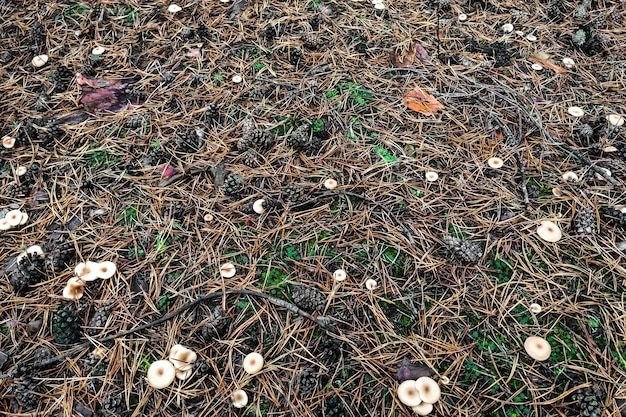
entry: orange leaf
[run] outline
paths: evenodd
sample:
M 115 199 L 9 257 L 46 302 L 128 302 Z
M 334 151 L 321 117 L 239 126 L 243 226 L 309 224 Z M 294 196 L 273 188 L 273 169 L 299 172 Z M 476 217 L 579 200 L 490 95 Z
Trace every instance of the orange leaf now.
M 432 115 L 436 112 L 445 108 L 445 106 L 438 101 L 435 97 L 429 94 L 425 94 L 419 87 L 416 87 L 404 95 L 403 99 L 406 106 L 410 109 L 425 115 Z
M 567 71 L 567 70 L 557 65 L 556 65 L 551 62 L 547 60 L 546 60 L 542 62 L 544 66 L 545 66 L 554 70 L 555 72 L 560 73 L 566 73 Z

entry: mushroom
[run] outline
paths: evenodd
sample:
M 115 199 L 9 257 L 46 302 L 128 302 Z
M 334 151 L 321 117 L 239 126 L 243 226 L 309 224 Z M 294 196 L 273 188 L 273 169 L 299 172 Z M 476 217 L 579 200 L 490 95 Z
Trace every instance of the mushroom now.
M 100 55 L 104 53 L 106 49 L 105 48 L 101 46 L 98 46 L 92 49 L 92 54 L 98 56 L 96 55 Z
M 423 403 L 420 404 L 416 406 L 411 407 L 414 412 L 418 415 L 423 416 L 430 414 L 433 410 L 433 404 L 423 402 Z
M 32 245 L 26 249 L 26 253 L 35 254 L 37 254 L 43 256 L 44 254 L 43 249 L 38 245 Z
M 339 282 L 343 281 L 347 278 L 347 274 L 345 270 L 341 269 L 337 269 L 333 274 L 333 278 L 334 280 Z
M 503 164 L 504 166 L 504 162 L 501 158 L 497 157 L 490 157 L 487 162 L 488 166 L 494 169 L 497 169 L 502 168 Z
M 551 347 L 549 343 L 546 339 L 536 336 L 528 337 L 524 343 L 524 347 L 529 356 L 534 359 L 539 361 L 543 361 L 549 358 L 551 351 Z
M 45 65 L 48 62 L 49 58 L 47 55 L 43 54 L 34 57 L 31 62 L 34 67 L 41 67 Z
M 236 270 L 235 266 L 231 263 L 225 263 L 221 265 L 220 270 L 220 275 L 224 278 L 228 278 L 232 277 L 236 274 Z
M 233 77 L 231 79 L 232 82 L 237 84 L 242 82 L 243 80 L 242 76 L 237 74 L 235 75 L 233 75 Z
M 526 37 L 527 40 L 533 42 L 537 41 L 537 37 L 536 36 L 532 34 L 528 34 Z
M 17 210 L 12 210 L 6 213 L 5 217 L 11 227 L 18 226 L 22 220 L 22 213 L 21 211 L 16 209 Z
M 192 370 L 191 368 L 185 371 L 184 371 L 177 369 L 175 371 L 176 378 L 180 380 L 185 380 L 189 378 L 192 374 L 193 372 L 193 368 Z
M 572 58 L 568 57 L 566 57 L 562 59 L 562 61 L 565 67 L 569 69 L 573 68 L 575 64 L 575 62 Z
M 541 221 L 540 225 L 537 229 L 537 233 L 542 240 L 553 243 L 558 241 L 562 238 L 562 233 L 558 225 L 551 221 Z
M 513 24 L 509 23 L 508 23 L 501 25 L 501 30 L 506 33 L 510 33 L 513 32 L 514 28 Z
M 14 147 L 15 145 L 16 139 L 10 136 L 4 136 L 2 139 L 2 143 L 3 147 L 9 149 Z
M 256 374 L 262 369 L 264 362 L 263 356 L 257 352 L 254 352 L 247 354 L 243 361 L 243 367 L 245 371 L 249 374 Z
M 231 397 L 233 401 L 233 406 L 237 408 L 241 408 L 245 407 L 248 403 L 248 396 L 246 392 L 240 389 L 239 389 L 232 392 Z
M 181 345 L 174 345 L 170 351 L 169 360 L 174 366 L 177 370 L 184 371 L 190 370 L 197 359 L 197 354 L 192 350 Z
M 116 264 L 112 262 L 108 261 L 103 261 L 105 262 L 97 263 L 94 269 L 94 272 L 98 278 L 104 279 L 108 279 L 112 277 L 116 272 Z
M 539 314 L 542 310 L 542 306 L 537 303 L 533 303 L 529 305 L 529 311 L 531 311 L 532 313 Z
M 74 273 L 80 278 L 85 281 L 93 281 L 99 278 L 96 272 L 97 264 L 93 262 L 88 261 L 85 263 L 82 262 L 76 265 Z
M 375 4 L 374 3 L 374 8 L 377 10 L 384 10 L 386 8 L 384 3 L 380 2 L 379 2 Z
M 417 389 L 416 382 L 415 380 L 406 380 L 400 384 L 397 389 L 397 395 L 399 400 L 404 404 L 410 407 L 419 406 L 423 402 Z
M 577 182 L 579 179 L 578 175 L 572 171 L 567 171 L 569 172 L 566 172 L 562 175 L 562 179 L 566 182 Z
M 10 229 L 11 227 L 11 226 L 6 218 L 1 218 L 0 221 L 0 231 L 5 231 Z
M 378 285 L 376 280 L 370 278 L 366 280 L 365 285 L 368 290 L 374 290 L 376 289 Z
M 175 4 L 170 4 L 168 7 L 168 12 L 174 14 L 182 10 L 183 9 L 179 6 Z
M 467 20 L 467 15 L 465 13 L 461 13 L 458 15 L 458 19 L 459 21 L 463 21 Z
M 176 376 L 175 368 L 173 364 L 167 360 L 159 360 L 152 363 L 149 368 L 147 374 L 147 378 L 148 384 L 154 388 L 159 389 L 165 388 L 171 384 L 174 380 Z
M 427 181 L 433 182 L 438 180 L 439 176 L 436 172 L 432 171 L 428 171 L 430 172 L 426 172 L 425 177 Z
M 337 189 L 338 184 L 336 180 L 331 178 L 329 178 L 325 180 L 323 184 L 325 188 L 329 190 L 334 190 L 336 187 Z
M 258 214 L 263 214 L 265 211 L 264 205 L 265 201 L 264 199 L 257 199 L 253 204 L 253 211 Z
M 20 177 L 28 172 L 28 168 L 24 166 L 18 166 L 15 171 L 16 176 Z
M 418 390 L 421 400 L 426 403 L 433 404 L 438 401 L 441 395 L 440 387 L 436 381 L 429 377 L 424 376 L 417 379 L 415 382 L 416 389 Z
M 211 213 L 206 213 L 203 217 L 203 218 L 205 222 L 209 222 L 213 221 L 214 217 Z
M 533 63 L 531 66 L 532 69 L 536 71 L 540 71 L 543 70 L 543 66 L 541 64 L 537 63 Z
M 29 217 L 27 213 L 26 212 L 22 212 L 21 220 L 20 221 L 19 225 L 23 225 L 27 222 Z
M 577 106 L 572 106 L 568 108 L 568 112 L 571 116 L 578 117 L 582 117 L 584 114 L 584 110 L 581 108 Z
M 68 281 L 66 286 L 64 287 L 62 295 L 64 299 L 77 300 L 81 298 L 84 294 L 84 288 L 85 282 L 79 278 L 75 277 L 71 277 Z
M 611 114 L 607 116 L 607 120 L 609 124 L 616 127 L 620 127 L 624 125 L 625 121 L 624 117 L 618 114 Z

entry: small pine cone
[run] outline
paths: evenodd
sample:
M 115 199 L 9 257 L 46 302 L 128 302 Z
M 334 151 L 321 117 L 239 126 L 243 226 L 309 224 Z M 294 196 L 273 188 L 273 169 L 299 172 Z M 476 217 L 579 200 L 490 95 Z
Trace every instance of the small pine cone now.
M 43 147 L 47 147 L 53 144 L 53 142 L 61 136 L 63 132 L 60 127 L 59 121 L 55 118 L 49 118 L 38 130 L 37 135 L 37 139 Z
M 260 152 L 266 151 L 270 149 L 274 144 L 274 138 L 272 134 L 266 131 L 258 129 L 252 129 L 244 134 L 237 144 L 237 147 L 240 152 L 244 152 L 248 149 L 253 149 Z
M 45 30 L 41 22 L 37 21 L 30 27 L 29 40 L 30 44 L 37 50 L 44 47 L 46 38 L 45 34 Z
M 321 311 L 324 307 L 326 302 L 326 298 L 323 293 L 316 289 L 307 285 L 301 284 L 295 287 L 293 291 L 293 300 L 295 304 L 304 310 L 309 312 L 316 311 Z
M 188 84 L 192 87 L 199 87 L 205 85 L 208 81 L 208 76 L 203 74 L 198 74 L 191 76 L 188 80 Z
M 255 168 L 261 166 L 261 156 L 257 152 L 252 149 L 248 149 L 237 158 L 245 165 L 249 167 Z
M 572 395 L 572 399 L 577 402 L 579 410 L 580 416 L 589 417 L 597 417 L 601 416 L 604 408 L 603 401 L 605 396 L 601 388 L 587 387 L 577 391 Z
M 63 65 L 59 65 L 56 70 L 52 80 L 54 87 L 54 92 L 57 93 L 63 92 L 67 90 L 71 82 L 74 77 L 73 71 Z
M 74 260 L 75 252 L 75 248 L 70 236 L 59 231 L 55 231 L 48 237 L 48 241 L 45 246 L 45 254 L 47 255 L 46 262 L 47 266 L 57 272 L 59 272 L 66 268 Z
M 314 15 L 309 21 L 309 23 L 312 29 L 315 30 L 319 30 L 320 25 L 324 22 L 323 21 L 322 17 L 318 14 Z
M 102 332 L 105 328 L 108 320 L 111 314 L 111 306 L 105 306 L 96 310 L 93 316 L 90 320 L 87 326 L 86 331 L 88 335 L 93 336 L 97 335 Z
M 14 398 L 18 405 L 22 407 L 23 411 L 32 410 L 36 408 L 40 401 L 40 397 L 38 394 L 39 383 L 28 377 L 22 377 L 18 383 L 13 385 Z
M 194 35 L 193 29 L 190 27 L 183 27 L 180 32 L 180 35 L 183 39 L 187 40 L 193 37 Z
M 102 376 L 106 375 L 109 365 L 110 359 L 105 356 L 101 356 L 90 353 L 87 356 L 86 361 L 84 367 L 84 376 Z
M 342 355 L 342 345 L 333 338 L 328 336 L 323 336 L 321 341 L 319 344 L 318 349 L 320 353 L 319 356 L 323 363 L 329 366 L 333 365 L 338 363 Z
M 37 138 L 38 132 L 33 123 L 32 119 L 29 118 L 22 121 L 16 137 L 16 142 L 15 147 L 22 146 L 29 144 Z
M 586 208 L 581 210 L 574 222 L 574 228 L 576 232 L 580 234 L 591 235 L 595 234 L 597 231 L 595 210 L 592 208 Z
M 192 367 L 193 371 L 193 376 L 198 379 L 207 376 L 213 375 L 214 373 L 213 369 L 209 363 L 206 359 L 199 359 L 194 362 Z
M 297 203 L 301 203 L 304 199 L 306 192 L 305 186 L 301 185 L 296 185 L 291 183 L 281 189 L 280 198 L 285 202 Z
M 185 220 L 187 207 L 183 202 L 177 201 L 170 204 L 170 205 L 164 214 L 164 218 L 167 220 L 173 219 L 174 220 L 181 221 Z
M 201 330 L 201 335 L 205 340 L 209 341 L 216 337 L 224 335 L 230 324 L 231 320 L 230 318 L 226 316 L 224 311 L 221 306 L 216 306 L 211 313 L 209 313 L 203 326 Z
M 468 263 L 474 263 L 478 261 L 482 256 L 483 252 L 480 246 L 472 241 L 460 239 L 448 236 L 443 239 L 445 244 L 453 255 L 458 258 Z
M 150 166 L 158 166 L 169 162 L 171 158 L 164 150 L 159 147 L 152 147 L 148 153 L 146 157 L 146 163 Z
M 10 50 L 5 50 L 1 52 L 0 53 L 0 64 L 6 65 L 6 64 L 10 63 L 13 59 L 13 55 Z
M 256 129 L 256 126 L 253 119 L 249 118 L 245 118 L 243 122 L 242 127 L 242 134 L 245 135 L 252 131 Z
M 82 333 L 80 319 L 75 309 L 71 307 L 61 306 L 54 314 L 52 320 L 52 331 L 54 336 L 55 342 L 60 345 L 70 345 L 78 343 L 82 337 Z
M 126 125 L 127 127 L 132 128 L 138 128 L 144 125 L 144 124 L 148 124 L 151 116 L 150 112 L 145 112 L 138 114 L 134 115 L 127 120 Z
M 286 144 L 290 147 L 298 151 L 302 151 L 303 152 L 308 149 L 309 142 L 311 141 L 311 129 L 310 125 L 306 123 L 293 130 L 286 140 Z
M 252 99 L 256 100 L 260 100 L 264 98 L 268 98 L 272 95 L 273 91 L 272 89 L 267 86 L 262 86 L 251 90 L 248 94 L 248 96 Z
M 116 417 L 120 415 L 126 410 L 123 399 L 121 393 L 111 393 L 104 397 L 102 404 L 103 417 Z
M 5 196 L 10 199 L 21 199 L 27 197 L 30 193 L 32 188 L 29 184 L 13 182 L 8 184 Z
M 163 85 L 167 85 L 171 83 L 175 80 L 176 77 L 175 74 L 168 72 L 161 74 L 161 76 L 159 79 L 159 84 Z
M 178 132 L 176 141 L 177 149 L 182 152 L 188 153 L 192 153 L 196 152 L 201 148 L 203 144 L 203 140 L 198 134 L 195 129 L 188 129 L 181 132 Z
M 324 406 L 324 417 L 343 417 L 346 413 L 345 407 L 343 402 L 337 395 L 333 395 L 333 396 L 327 399 Z
M 32 362 L 31 362 L 33 366 L 38 368 L 42 367 L 45 362 L 53 357 L 53 352 L 49 348 L 45 346 L 41 346 L 36 349 L 33 354 Z
M 297 49 L 292 49 L 291 51 L 290 49 L 289 59 L 290 63 L 295 66 L 298 66 L 301 62 L 303 58 L 303 54 L 301 50 Z
M 275 27 L 271 25 L 267 25 L 269 26 L 265 29 L 264 34 L 265 39 L 269 41 L 273 40 L 277 37 L 278 33 Z
M 215 123 L 219 121 L 219 110 L 217 104 L 213 103 L 209 103 L 206 107 L 204 115 L 206 124 L 207 123 Z
M 238 174 L 228 174 L 225 178 L 222 188 L 225 195 L 232 197 L 238 197 L 243 188 L 243 177 Z
M 17 263 L 17 271 L 29 285 L 35 285 L 42 281 L 46 277 L 45 262 L 45 257 L 37 253 L 27 253 L 20 257 Z
M 199 21 L 197 25 L 197 30 L 196 32 L 200 40 L 210 40 L 211 38 L 211 33 L 210 31 L 204 22 L 200 21 Z
M 319 48 L 322 44 L 322 42 L 321 38 L 317 35 L 312 33 L 306 32 L 301 35 L 301 39 L 302 41 L 304 46 L 308 49 L 315 50 Z
M 442 10 L 449 10 L 451 5 L 451 1 L 449 0 L 438 0 L 438 7 Z
M 49 98 L 48 94 L 44 91 L 42 91 L 39 95 L 36 101 L 33 105 L 33 108 L 35 111 L 42 112 L 49 110 L 49 108 L 48 104 Z
M 604 207 L 599 210 L 601 219 L 610 226 L 615 226 L 621 229 L 626 228 L 626 212 L 614 208 L 608 207 Z
M 319 385 L 320 376 L 315 373 L 312 369 L 306 369 L 297 373 L 296 374 L 294 380 L 295 386 L 299 388 L 296 394 L 299 398 L 309 398 L 313 396 Z

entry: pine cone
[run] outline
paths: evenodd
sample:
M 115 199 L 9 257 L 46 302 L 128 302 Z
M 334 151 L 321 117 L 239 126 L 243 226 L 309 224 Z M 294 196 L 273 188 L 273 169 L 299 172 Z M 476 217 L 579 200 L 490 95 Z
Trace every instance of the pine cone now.
M 121 415 L 126 409 L 121 393 L 113 393 L 106 395 L 102 402 L 102 412 L 103 417 L 116 417 Z
M 248 96 L 252 99 L 256 100 L 260 100 L 264 98 L 268 98 L 272 95 L 273 91 L 272 89 L 267 86 L 262 86 L 251 90 L 248 94 Z
M 224 194 L 231 197 L 235 197 L 239 196 L 240 192 L 242 191 L 243 185 L 243 177 L 238 174 L 229 174 L 224 178 L 223 189 Z
M 337 395 L 333 395 L 333 396 L 327 399 L 324 406 L 324 417 L 343 417 L 346 413 L 345 407 L 343 402 Z
M 261 157 L 256 151 L 252 149 L 248 149 L 237 158 L 245 165 L 249 167 L 255 168 L 261 166 Z
M 318 351 L 320 352 L 319 357 L 325 365 L 332 367 L 332 365 L 337 364 L 340 359 L 342 355 L 342 344 L 337 341 L 333 338 L 328 336 L 323 336 L 320 343 L 319 342 Z
M 12 199 L 21 199 L 27 197 L 31 193 L 32 188 L 29 184 L 13 182 L 8 184 L 7 189 L 5 194 L 7 198 Z
M 201 334 L 204 339 L 208 341 L 212 340 L 213 338 L 222 336 L 226 331 L 230 324 L 231 320 L 229 317 L 225 316 L 225 312 L 221 306 L 218 306 L 207 316 L 206 321 L 201 330 Z
M 292 49 L 290 52 L 289 56 L 289 60 L 292 65 L 297 66 L 300 64 L 303 58 L 303 54 L 301 50 L 297 49 Z
M 609 207 L 603 207 L 599 210 L 601 219 L 609 226 L 614 226 L 618 228 L 622 229 L 626 228 L 626 212 Z
M 291 183 L 281 189 L 281 199 L 285 202 L 289 202 L 297 204 L 303 202 L 305 198 L 306 190 L 305 186 L 300 185 L 296 185 Z
M 96 310 L 93 316 L 88 323 L 86 331 L 88 335 L 93 336 L 97 335 L 102 332 L 105 328 L 108 320 L 111 314 L 111 306 L 105 306 Z
M 196 152 L 201 148 L 203 144 L 203 140 L 198 134 L 195 129 L 189 129 L 177 133 L 177 141 L 176 139 L 177 150 L 188 153 L 192 153 Z
M 53 357 L 53 352 L 49 348 L 45 346 L 41 346 L 36 349 L 33 354 L 33 357 L 31 362 L 34 367 L 38 368 L 42 367 L 45 362 Z
M 17 403 L 22 407 L 23 411 L 26 411 L 35 409 L 39 403 L 40 397 L 38 394 L 39 383 L 28 377 L 22 377 L 18 383 L 13 385 L 14 398 Z
M 197 25 L 197 30 L 196 32 L 200 40 L 210 40 L 211 38 L 211 33 L 210 31 L 204 22 L 200 21 L 199 21 Z
M 168 154 L 161 148 L 157 146 L 158 147 L 151 147 L 146 157 L 146 161 L 147 165 L 152 166 L 159 166 L 169 162 L 172 157 Z
M 205 115 L 205 122 L 208 123 L 217 123 L 219 120 L 219 115 L 220 117 L 218 105 L 214 103 L 209 103 L 206 107 L 204 115 Z
M 82 337 L 81 322 L 75 309 L 71 307 L 61 306 L 54 314 L 52 320 L 52 329 L 55 341 L 55 343 L 62 345 L 69 345 L 78 343 Z
M 46 262 L 49 268 L 57 272 L 60 272 L 73 262 L 75 254 L 75 248 L 73 243 L 69 236 L 61 231 L 55 231 L 48 237 L 48 241 L 45 246 L 45 253 L 47 256 Z
M 304 310 L 309 312 L 316 311 L 320 311 L 324 308 L 326 301 L 325 295 L 318 290 L 307 285 L 301 284 L 295 287 L 293 291 L 293 300 L 295 304 Z
M 149 123 L 151 115 L 150 112 L 145 112 L 131 116 L 127 121 L 126 124 L 127 127 L 132 128 L 138 128 L 144 125 Z
M 578 234 L 592 235 L 597 232 L 596 219 L 595 210 L 592 208 L 586 208 L 581 210 L 574 222 L 574 229 Z
M 54 87 L 54 92 L 57 93 L 63 92 L 67 90 L 70 84 L 74 77 L 73 71 L 63 65 L 59 65 L 56 70 L 52 80 Z
M 237 142 L 237 147 L 240 152 L 243 152 L 249 149 L 253 149 L 259 152 L 268 151 L 274 144 L 274 138 L 272 134 L 263 130 L 259 129 L 251 129 L 243 134 L 242 138 Z
M 29 38 L 29 42 L 35 51 L 44 50 L 46 38 L 45 34 L 45 30 L 40 21 L 36 21 L 30 29 Z
M 38 129 L 36 138 L 44 148 L 54 144 L 54 141 L 62 136 L 63 132 L 60 127 L 59 121 L 55 118 L 50 118 L 41 122 L 43 122 L 39 129 Z
M 443 239 L 445 244 L 453 255 L 458 258 L 468 263 L 474 263 L 478 261 L 482 256 L 483 252 L 480 246 L 472 241 L 464 240 L 448 236 Z
M 320 380 L 320 376 L 315 373 L 312 369 L 309 368 L 304 370 L 296 373 L 294 380 L 295 386 L 299 388 L 296 394 L 299 398 L 309 398 L 313 396 L 318 387 L 318 384 Z
M 201 378 L 207 376 L 213 375 L 213 368 L 210 366 L 208 361 L 204 359 L 199 359 L 194 362 L 192 367 L 193 371 L 194 378 Z
M 601 416 L 604 408 L 602 395 L 598 396 L 599 392 L 601 395 L 601 389 L 595 389 L 592 387 L 587 387 L 577 391 L 572 395 L 572 399 L 577 402 L 580 414 L 580 416 L 587 417 L 597 417 Z
M 322 17 L 318 14 L 315 14 L 309 21 L 309 23 L 312 29 L 315 30 L 319 30 L 320 25 L 324 22 L 323 21 Z
M 84 376 L 102 376 L 106 375 L 110 361 L 109 358 L 96 355 L 89 353 L 86 360 L 84 368 Z
M 304 151 L 308 149 L 308 145 L 311 140 L 311 129 L 309 124 L 304 124 L 293 130 L 286 140 L 286 144 L 290 147 L 298 151 Z
M 314 50 L 318 49 L 322 44 L 322 41 L 319 36 L 308 32 L 301 35 L 301 39 L 305 47 L 309 49 Z
M 10 282 L 17 294 L 27 290 L 28 286 L 35 285 L 42 281 L 46 277 L 45 264 L 45 257 L 37 253 L 25 253 L 17 262 L 17 268 L 11 275 Z

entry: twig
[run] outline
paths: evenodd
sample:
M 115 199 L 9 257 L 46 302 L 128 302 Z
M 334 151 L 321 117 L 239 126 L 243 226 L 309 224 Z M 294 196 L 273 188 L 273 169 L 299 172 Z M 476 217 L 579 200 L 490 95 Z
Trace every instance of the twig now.
M 528 192 L 526 182 L 526 177 L 524 169 L 524 165 L 519 151 L 515 151 L 515 158 L 517 162 L 518 168 L 521 178 L 521 188 L 523 195 L 525 205 L 527 208 L 530 204 Z
M 196 306 L 214 299 L 229 295 L 245 295 L 262 298 L 279 307 L 285 308 L 295 314 L 299 315 L 312 321 L 321 327 L 326 328 L 332 319 L 326 316 L 321 316 L 315 317 L 296 306 L 284 300 L 279 299 L 257 291 L 244 289 L 242 290 L 236 290 L 218 291 L 214 293 L 204 295 L 183 305 L 175 310 L 151 322 L 99 339 L 94 339 L 95 342 L 100 344 L 130 335 L 166 322 L 186 311 Z M 93 341 L 87 341 L 60 354 L 34 365 L 30 366 L 31 369 L 43 368 L 71 356 L 76 354 L 82 350 L 93 345 Z M 13 377 L 13 374 L 0 374 L 0 380 Z

